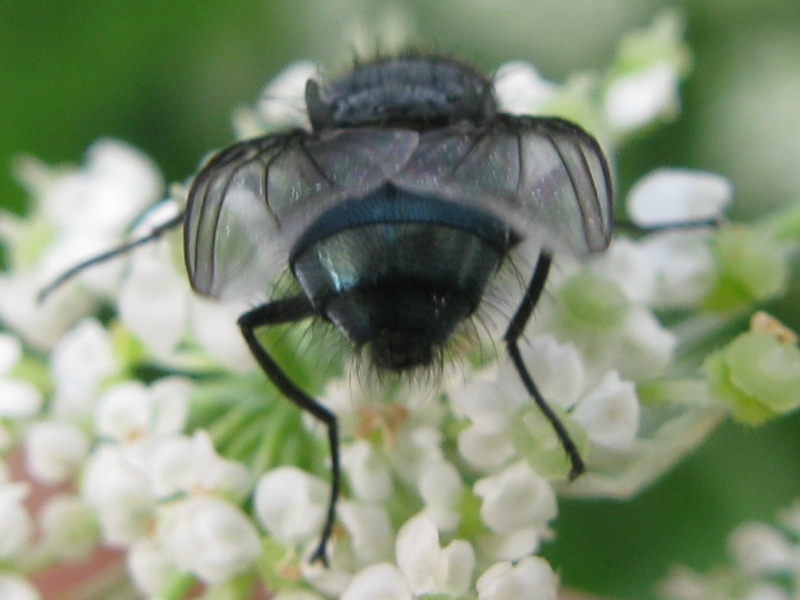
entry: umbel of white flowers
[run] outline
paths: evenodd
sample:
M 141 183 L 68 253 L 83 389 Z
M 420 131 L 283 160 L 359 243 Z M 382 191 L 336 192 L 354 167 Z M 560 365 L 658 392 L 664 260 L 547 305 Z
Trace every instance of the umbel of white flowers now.
M 83 166 L 56 170 L 30 158 L 19 161 L 18 175 L 32 197 L 29 216 L 1 215 L 0 230 L 10 267 L 0 276 L 0 318 L 11 333 L 0 334 L 0 558 L 0 598 L 39 598 L 27 575 L 63 561 L 86 558 L 100 545 L 124 550 L 131 583 L 144 596 L 175 600 L 200 581 L 208 598 L 248 598 L 257 584 L 272 590 L 277 598 L 556 598 L 559 578 L 536 551 L 552 537 L 558 494 L 627 497 L 646 486 L 698 444 L 727 415 L 753 425 L 795 409 L 800 398 L 800 353 L 790 332 L 764 314 L 753 320 L 750 329 L 713 351 L 702 342 L 707 331 L 752 313 L 760 302 L 786 293 L 795 219 L 783 215 L 756 224 L 667 231 L 637 238 L 616 237 L 606 254 L 587 262 L 560 259 L 522 345 L 522 355 L 539 387 L 578 443 L 590 471 L 568 486 L 561 483 L 569 467 L 557 438 L 531 401 L 508 362 L 486 348 L 468 347 L 459 369 L 445 370 L 436 390 L 394 385 L 377 397 L 374 389 L 346 376 L 330 376 L 326 345 L 312 343 L 301 325 L 269 338 L 280 364 L 291 364 L 301 386 L 318 394 L 339 419 L 347 493 L 339 505 L 329 570 L 305 561 L 318 539 L 327 504 L 326 454 L 321 432 L 268 388 L 249 355 L 235 322 L 245 306 L 210 302 L 192 294 L 181 266 L 180 241 L 168 236 L 121 259 L 88 270 L 41 305 L 35 295 L 66 267 L 122 242 L 135 217 L 164 195 L 162 178 L 150 159 L 123 143 L 104 139 L 91 146 Z M 544 81 L 528 63 L 512 63 L 498 69 L 495 84 L 504 111 L 557 115 L 579 122 L 613 148 L 639 129 L 677 113 L 677 85 L 689 62 L 676 18 L 669 14 L 623 41 L 617 61 L 602 75 L 574 77 L 562 85 Z M 720 216 L 733 195 L 727 180 L 714 174 L 663 168 L 641 178 L 626 198 L 631 219 L 643 225 Z M 297 113 L 276 112 L 275 103 L 237 111 L 236 127 L 244 137 L 292 126 Z M 301 62 L 286 69 L 265 91 L 263 98 L 298 98 L 313 68 Z M 174 185 L 168 198 L 137 225 L 134 236 L 176 215 L 186 191 Z M 23 502 L 33 485 L 63 488 L 33 515 Z M 30 481 L 7 466 L 21 448 Z M 675 349 L 691 336 L 698 354 L 678 355 Z M 659 317 L 677 308 L 684 319 L 667 327 Z M 137 381 L 142 365 L 160 376 Z

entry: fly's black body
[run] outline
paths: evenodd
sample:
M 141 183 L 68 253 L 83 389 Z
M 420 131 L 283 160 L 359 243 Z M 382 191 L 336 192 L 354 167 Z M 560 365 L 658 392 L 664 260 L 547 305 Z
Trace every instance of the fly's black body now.
M 473 315 L 500 266 L 514 251 L 532 251 L 533 273 L 503 336 L 509 355 L 529 393 L 552 424 L 571 462 L 571 478 L 583 472 L 584 464 L 570 436 L 537 389 L 522 360 L 517 343 L 545 285 L 553 253 L 580 255 L 605 250 L 610 240 L 612 191 L 608 164 L 596 140 L 577 126 L 561 119 L 500 114 L 491 81 L 473 70 L 449 59 L 425 56 L 406 56 L 356 66 L 349 74 L 329 82 L 307 81 L 306 104 L 312 131 L 294 130 L 237 143 L 212 157 L 193 180 L 183 220 L 185 259 L 192 286 L 200 294 L 220 298 L 262 296 L 279 273 L 290 270 L 299 284 L 300 293 L 266 302 L 242 315 L 238 322 L 247 344 L 264 372 L 288 399 L 326 424 L 331 451 L 332 485 L 328 514 L 314 558 L 326 562 L 326 545 L 332 531 L 340 480 L 338 429 L 335 416 L 291 381 L 256 338 L 255 329 L 316 317 L 331 323 L 381 369 L 403 372 L 430 364 L 461 322 Z

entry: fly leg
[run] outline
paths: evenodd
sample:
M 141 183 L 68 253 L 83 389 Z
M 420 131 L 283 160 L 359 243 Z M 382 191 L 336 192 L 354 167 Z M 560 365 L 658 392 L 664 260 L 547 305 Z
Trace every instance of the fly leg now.
M 532 276 L 522 300 L 510 322 L 503 339 L 506 343 L 509 355 L 525 387 L 556 433 L 571 463 L 569 475 L 570 481 L 586 471 L 585 465 L 575 444 L 561 421 L 548 404 L 536 386 L 523 361 L 518 346 L 518 341 L 525 328 L 539 299 L 547 278 L 553 257 L 549 253 L 542 251 L 539 256 Z
M 327 429 L 331 459 L 332 482 L 327 514 L 320 542 L 312 557 L 312 561 L 320 561 L 327 566 L 326 546 L 332 534 L 340 485 L 340 464 L 337 419 L 333 413 L 298 387 L 294 382 L 289 379 L 279 366 L 264 349 L 256 337 L 255 330 L 260 327 L 289 323 L 313 316 L 316 312 L 305 297 L 299 296 L 266 303 L 243 314 L 237 321 L 246 342 L 262 370 L 283 395 L 301 409 L 308 412 L 318 420 L 324 423 Z

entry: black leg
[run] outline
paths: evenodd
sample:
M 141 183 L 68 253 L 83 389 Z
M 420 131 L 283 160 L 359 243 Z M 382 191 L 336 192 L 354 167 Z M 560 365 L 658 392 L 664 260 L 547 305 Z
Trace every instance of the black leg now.
M 63 273 L 39 292 L 37 299 L 40 303 L 45 301 L 49 295 L 68 281 L 90 267 L 107 262 L 107 261 L 122 255 L 140 246 L 158 239 L 166 232 L 183 223 L 185 213 L 181 212 L 170 220 L 157 226 L 147 235 L 80 262 Z
M 510 322 L 504 337 L 511 359 L 523 383 L 539 408 L 552 426 L 569 458 L 571 465 L 569 476 L 571 481 L 585 471 L 585 466 L 574 442 L 564 426 L 557 416 L 547 403 L 536 386 L 523 361 L 517 343 L 538 301 L 546 281 L 552 261 L 552 256 L 543 251 L 540 255 L 522 301 Z
M 334 414 L 300 389 L 297 385 L 288 378 L 278 365 L 263 348 L 255 336 L 255 329 L 262 326 L 268 326 L 291 322 L 312 316 L 316 313 L 305 297 L 295 297 L 268 303 L 257 307 L 241 316 L 237 321 L 251 352 L 268 378 L 273 382 L 280 392 L 301 409 L 310 413 L 327 426 L 331 458 L 332 482 L 327 514 L 320 543 L 312 556 L 312 561 L 320 560 L 324 565 L 328 565 L 326 550 L 327 543 L 331 536 L 335 517 L 336 503 L 338 499 L 340 482 L 340 464 L 337 420 Z

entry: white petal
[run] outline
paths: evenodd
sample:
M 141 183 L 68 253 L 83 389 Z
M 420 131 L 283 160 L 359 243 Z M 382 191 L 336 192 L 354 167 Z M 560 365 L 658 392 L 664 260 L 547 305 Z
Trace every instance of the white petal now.
M 24 419 L 36 416 L 39 412 L 42 405 L 43 399 L 42 393 L 33 385 L 24 381 L 18 381 L 10 379 L 0 379 L 0 418 L 13 419 Z
M 519 345 L 523 361 L 543 396 L 550 402 L 569 409 L 577 400 L 584 386 L 584 366 L 582 357 L 571 344 L 560 344 L 552 336 L 537 336 Z M 529 395 L 522 385 L 518 374 L 509 360 L 504 366 L 499 377 L 501 381 L 505 379 L 514 381 L 520 397 L 529 402 Z
M 11 600 L 41 600 L 41 595 L 29 581 L 21 576 L 10 572 L 0 574 L 0 598 Z
M 10 334 L 4 333 L 0 333 L 0 376 L 8 375 L 11 370 L 15 367 L 22 355 L 22 346 L 18 338 Z
M 797 559 L 796 552 L 789 540 L 778 530 L 765 524 L 755 523 L 749 523 L 739 526 L 731 535 L 728 544 L 731 552 L 746 573 L 753 575 L 781 573 L 792 573 L 796 565 Z
M 393 491 L 393 483 L 391 473 L 385 460 L 372 444 L 364 440 L 356 440 L 355 442 L 342 449 L 342 465 L 347 475 L 355 496 L 362 500 L 375 502 L 379 502 L 387 499 Z
M 182 431 L 186 425 L 189 411 L 189 396 L 192 390 L 192 382 L 184 377 L 170 376 L 159 380 L 150 385 L 150 391 L 154 413 L 150 430 L 154 433 L 165 434 L 178 433 Z
M 678 343 L 674 334 L 661 325 L 659 321 L 648 311 L 640 307 L 634 306 L 628 313 L 627 317 L 622 327 L 621 334 L 616 348 L 610 347 L 614 362 L 623 378 L 639 381 L 661 375 L 672 359 L 673 352 Z
M 96 321 L 92 319 L 82 321 L 60 341 L 51 354 L 51 368 L 56 386 L 54 405 L 54 415 L 61 417 L 89 417 L 93 412 L 97 391 L 102 381 L 116 371 L 118 367 L 108 332 Z
M 52 282 L 53 277 L 41 275 L 37 273 L 14 273 L 0 275 L 0 316 L 8 328 L 13 330 L 38 349 L 43 350 L 51 349 L 66 331 L 79 319 L 84 316 L 93 308 L 94 304 L 87 294 L 64 289 L 58 290 L 43 303 L 38 301 L 37 296 L 46 285 Z
M 119 232 L 125 229 L 143 209 L 155 203 L 162 194 L 163 181 L 153 162 L 139 150 L 118 140 L 104 139 L 94 143 L 87 152 L 86 165 L 82 168 L 62 176 L 51 188 L 43 200 L 43 208 L 50 217 L 62 227 L 88 231 Z
M 144 385 L 138 382 L 130 381 L 111 387 L 98 399 L 95 415 L 95 425 L 98 436 L 116 441 L 124 441 L 133 440 L 141 436 L 148 431 L 152 412 L 152 401 L 147 389 Z
M 631 189 L 628 197 L 627 210 L 633 221 L 641 227 L 651 227 L 666 224 L 697 221 L 719 218 L 732 200 L 733 190 L 729 180 L 719 175 L 697 170 L 663 168 L 655 170 L 637 181 Z
M 240 302 L 220 302 L 207 300 L 193 294 L 190 298 L 190 321 L 192 330 L 198 342 L 207 353 L 226 367 L 238 373 L 250 372 L 256 367 L 256 363 L 245 342 L 237 323 L 237 319 L 246 311 L 246 307 Z
M 507 429 L 496 431 L 485 428 L 481 425 L 474 425 L 462 431 L 459 435 L 457 442 L 459 453 L 472 467 L 484 471 L 498 468 L 505 464 L 516 455 L 509 433 Z
M 379 563 L 370 566 L 356 574 L 341 596 L 341 600 L 413 600 L 414 596 L 407 582 L 399 570 L 391 564 Z
M 605 253 L 593 262 L 591 269 L 617 284 L 629 299 L 638 303 L 646 302 L 653 298 L 656 287 L 656 269 L 648 254 L 637 244 L 625 239 L 620 239 L 613 242 Z
M 614 81 L 607 91 L 605 99 L 605 114 L 612 128 L 625 132 L 642 127 L 661 116 L 671 117 L 676 111 L 678 106 L 677 86 L 678 74 L 674 66 L 667 61 L 653 65 L 644 71 L 621 77 Z
M 497 70 L 493 81 L 495 90 L 502 112 L 527 115 L 539 112 L 545 104 L 554 97 L 558 89 L 556 85 L 545 79 L 541 75 L 531 64 L 524 61 L 513 61 L 501 65 Z
M 557 511 L 555 494 L 547 481 L 540 477 L 524 463 L 518 463 L 496 474 L 477 481 L 473 488 L 476 495 L 482 498 L 481 517 L 491 530 L 498 533 L 507 533 L 531 526 L 542 526 L 556 517 Z
M 86 559 L 97 546 L 99 539 L 99 527 L 93 511 L 81 498 L 70 494 L 59 494 L 47 500 L 38 517 L 43 537 L 42 543 L 55 557 L 72 561 L 80 561 Z
M 438 565 L 440 558 L 439 533 L 433 521 L 426 516 L 420 514 L 408 520 L 399 530 L 396 541 L 396 550 L 397 564 L 408 580 L 411 587 L 415 594 L 431 593 L 437 590 L 438 576 Z
M 186 500 L 170 504 L 162 510 L 158 525 L 158 539 L 168 550 L 180 569 L 193 572 L 206 583 L 221 583 L 250 568 L 261 552 L 260 539 L 254 525 L 240 509 L 232 504 L 211 496 L 192 496 Z
M 266 125 L 273 129 L 292 127 L 308 128 L 307 112 L 305 110 L 305 91 L 308 80 L 314 78 L 318 75 L 318 66 L 310 61 L 298 61 L 291 64 L 275 76 L 263 90 L 257 109 L 260 117 Z
M 647 257 L 656 274 L 656 289 L 652 299 L 652 305 L 658 307 L 692 307 L 703 299 L 713 287 L 716 277 L 716 264 L 709 242 L 709 233 L 705 231 L 665 231 L 649 235 L 640 242 L 640 247 Z
M 83 476 L 81 494 L 85 501 L 97 511 L 104 539 L 109 544 L 126 546 L 150 534 L 155 517 L 156 500 L 150 490 L 146 474 L 129 460 L 120 446 L 103 445 L 89 459 Z
M 457 469 L 450 463 L 442 459 L 428 461 L 422 466 L 418 485 L 419 493 L 425 505 L 424 512 L 436 525 L 440 529 L 444 531 L 453 531 L 457 526 L 460 519 L 459 506 L 463 489 L 461 477 Z
M 630 449 L 634 443 L 639 426 L 640 408 L 634 385 L 620 380 L 619 373 L 609 372 L 592 392 L 587 395 L 576 407 L 572 413 L 573 418 L 584 426 L 591 441 L 600 446 L 620 450 Z
M 62 483 L 74 475 L 85 459 L 89 451 L 90 441 L 87 435 L 75 425 L 64 421 L 43 421 L 33 425 L 26 431 L 25 436 L 26 459 L 27 469 L 34 478 L 44 483 L 53 484 Z
M 532 556 L 524 558 L 514 565 L 508 562 L 496 563 L 481 575 L 476 584 L 479 600 L 505 600 L 509 599 L 542 600 L 556 600 L 558 593 L 558 580 L 550 565 L 540 557 Z
M 352 551 L 358 561 L 364 565 L 391 559 L 394 545 L 393 532 L 389 516 L 385 508 L 379 505 L 341 501 L 337 508 L 337 515 L 342 524 L 350 535 Z
M 14 558 L 16 554 L 23 550 L 32 536 L 34 528 L 33 521 L 23 503 L 24 498 L 28 493 L 28 486 L 24 484 L 12 483 L 0 484 L 0 531 L 4 532 L 0 538 L 0 559 L 4 560 Z
M 149 540 L 140 540 L 131 547 L 126 557 L 127 569 L 136 588 L 144 595 L 153 597 L 172 579 L 179 574 L 178 569 L 167 550 L 161 545 Z
M 156 356 L 165 356 L 176 348 L 185 331 L 188 320 L 189 287 L 184 275 L 178 272 L 173 264 L 170 247 L 166 240 L 159 241 L 136 250 L 130 260 L 130 268 L 120 290 L 118 304 L 121 319 L 126 326 L 133 331 Z
M 321 480 L 293 467 L 284 467 L 269 471 L 259 479 L 255 490 L 254 506 L 257 517 L 266 530 L 283 543 L 294 544 L 302 544 L 319 535 L 325 518 L 328 500 L 328 485 Z

